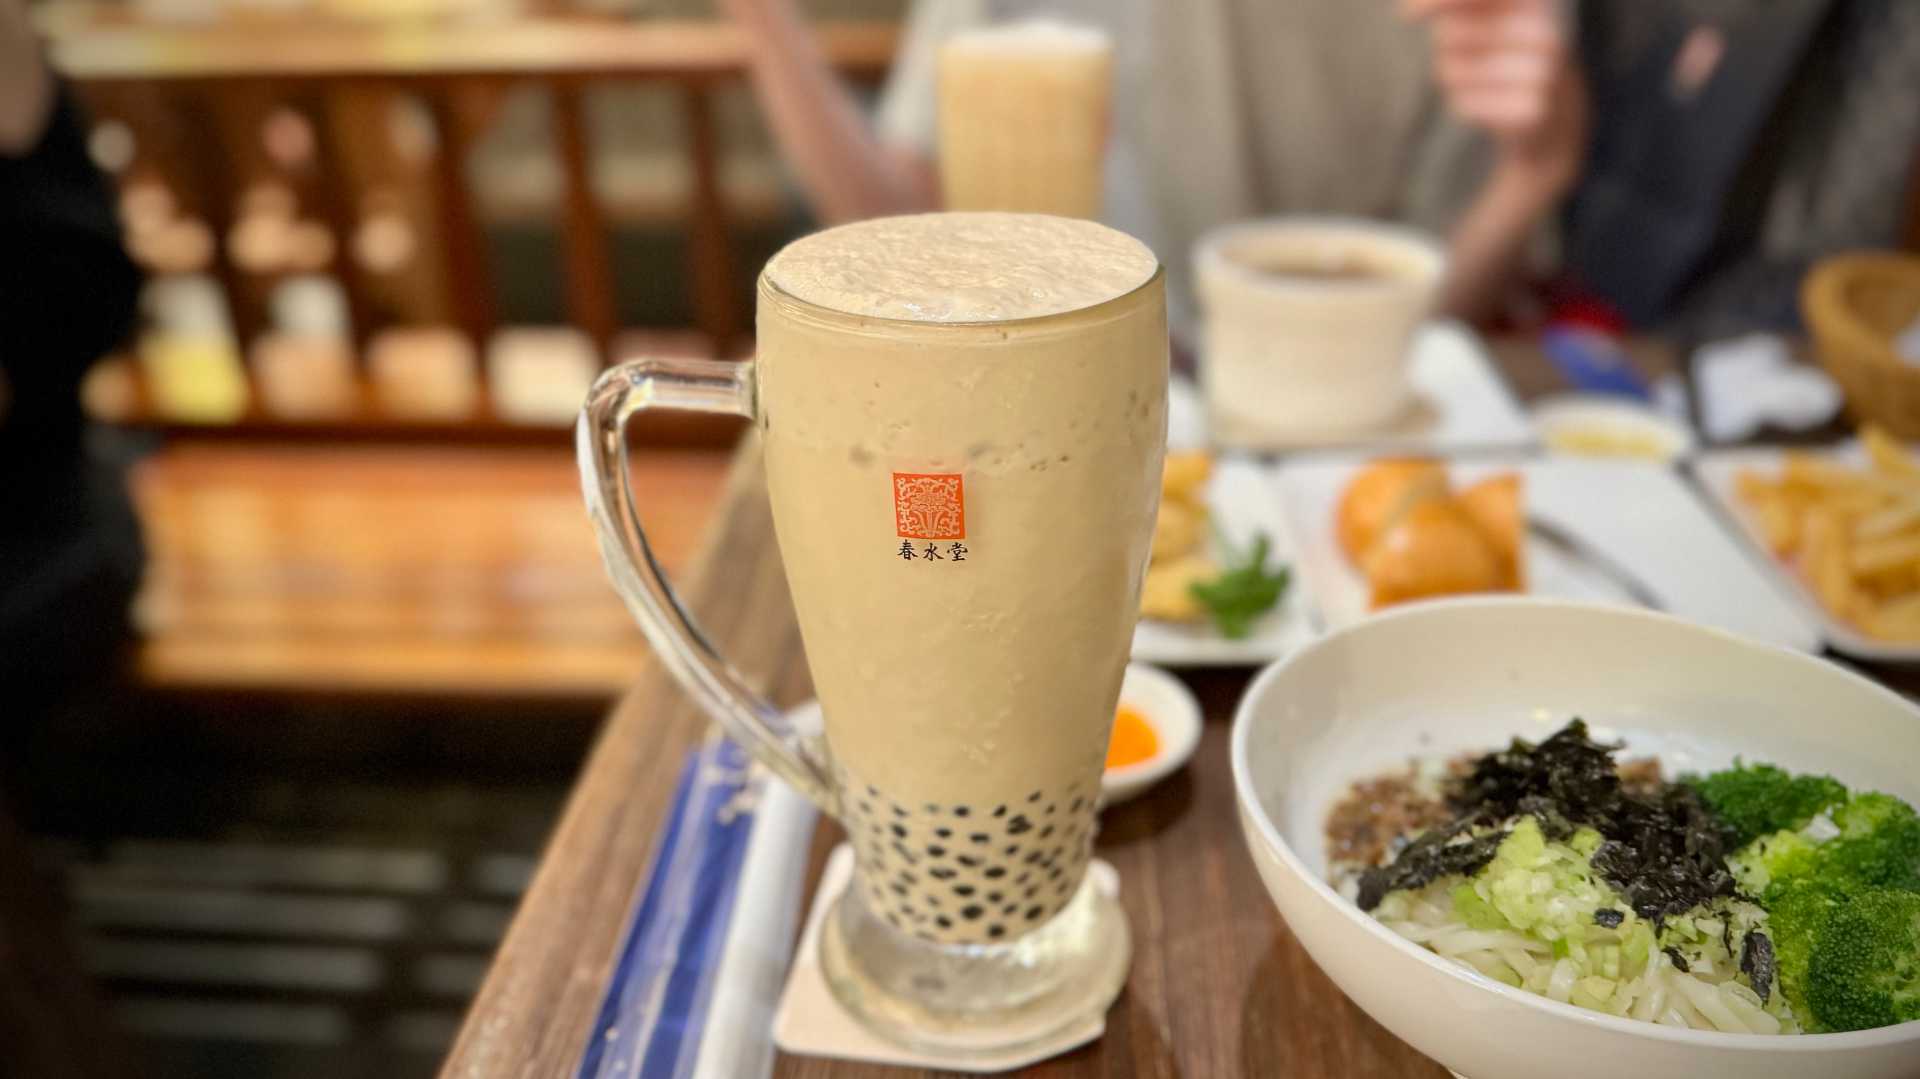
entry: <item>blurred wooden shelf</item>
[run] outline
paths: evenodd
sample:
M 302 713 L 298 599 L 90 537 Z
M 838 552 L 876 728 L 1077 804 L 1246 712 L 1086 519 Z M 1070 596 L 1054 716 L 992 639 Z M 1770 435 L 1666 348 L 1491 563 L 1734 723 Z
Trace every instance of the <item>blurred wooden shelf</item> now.
M 621 77 L 678 79 L 738 74 L 747 63 L 746 38 L 727 20 L 619 20 L 584 18 L 517 19 L 483 22 L 440 20 L 352 21 L 311 17 L 258 17 L 195 25 L 140 24 L 109 18 L 52 21 L 48 28 L 57 65 L 70 76 L 85 81 L 258 79 L 262 78 L 431 80 L 507 78 L 598 79 Z M 889 21 L 824 22 L 815 29 L 828 63 L 848 74 L 881 75 L 892 57 L 899 24 Z
M 572 447 L 573 427 L 504 421 L 483 409 L 470 418 L 459 420 L 406 419 L 369 410 L 331 418 L 291 419 L 252 409 L 231 423 L 196 423 L 165 418 L 145 411 L 110 421 L 112 426 L 156 433 L 171 439 L 195 441 L 295 443 L 365 443 L 494 446 L 529 446 Z M 731 417 L 663 413 L 631 427 L 636 445 L 720 449 L 733 445 L 747 424 Z
M 140 637 L 135 677 L 148 688 L 171 692 L 608 701 L 627 686 L 644 664 L 649 649 L 604 574 L 580 496 L 572 452 L 560 448 L 223 445 L 171 445 L 139 465 L 132 482 L 149 548 L 149 567 L 135 614 Z M 730 453 L 714 450 L 649 450 L 635 454 L 633 484 L 647 511 L 650 540 L 670 572 L 689 561 L 720 494 Z

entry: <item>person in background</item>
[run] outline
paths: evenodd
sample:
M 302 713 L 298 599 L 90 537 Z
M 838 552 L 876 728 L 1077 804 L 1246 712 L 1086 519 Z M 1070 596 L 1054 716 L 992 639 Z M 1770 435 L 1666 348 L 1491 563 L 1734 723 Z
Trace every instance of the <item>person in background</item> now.
M 84 131 L 74 102 L 48 69 L 21 0 L 0 0 L 0 499 L 0 681 L 15 711 L 50 702 L 70 681 L 103 682 L 128 635 L 127 611 L 144 558 L 122 470 L 91 453 L 78 389 L 88 367 L 129 332 L 135 312 L 140 275 L 122 247 L 112 192 L 86 153 Z
M 1609 303 L 1631 326 L 1682 332 L 1700 338 L 1797 327 L 1799 283 L 1815 258 L 1845 249 L 1898 246 L 1920 143 L 1920 4 L 1904 0 L 1675 0 L 1662 4 L 1591 0 L 1581 10 L 1580 41 L 1594 90 L 1596 125 L 1591 164 L 1570 202 L 1566 235 L 1567 270 L 1573 289 Z
M 1585 87 L 1556 0 L 1352 0 L 1192 0 L 1178 4 L 1084 0 L 921 0 L 913 5 L 891 76 L 873 122 L 829 70 L 793 0 L 723 0 L 722 7 L 747 34 L 757 97 L 818 216 L 829 222 L 936 208 L 938 200 L 934 151 L 935 54 L 942 40 L 965 27 L 1047 13 L 1105 28 L 1116 42 L 1114 132 L 1109 158 L 1106 219 L 1151 244 L 1168 268 L 1175 332 L 1190 321 L 1189 250 L 1202 232 L 1226 221 L 1280 213 L 1335 213 L 1407 222 L 1448 237 L 1451 270 L 1442 301 L 1448 313 L 1479 320 L 1494 315 L 1525 264 L 1531 240 L 1580 172 L 1587 136 Z
M 74 686 L 109 685 L 127 630 L 127 610 L 143 561 L 138 531 L 119 469 L 96 462 L 87 450 L 78 386 L 87 367 L 126 334 L 133 321 L 139 276 L 121 246 L 111 191 L 89 161 L 75 107 L 47 68 L 21 0 L 0 0 L 0 500 L 0 764 L 12 775 L 33 767 L 20 748 L 36 723 L 57 722 Z M 59 909 L 32 863 L 30 845 L 0 791 L 0 1075 L 98 1077 L 135 1074 L 110 1021 L 67 946 Z

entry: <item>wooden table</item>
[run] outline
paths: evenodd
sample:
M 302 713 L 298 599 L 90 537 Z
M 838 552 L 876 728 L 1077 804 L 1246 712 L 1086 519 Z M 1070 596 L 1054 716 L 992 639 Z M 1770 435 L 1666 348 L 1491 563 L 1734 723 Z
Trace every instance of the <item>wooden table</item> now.
M 1104 816 L 1097 851 L 1118 868 L 1136 950 L 1126 991 L 1110 1012 L 1101 1041 L 1031 1070 L 1034 1076 L 1220 1076 L 1235 1075 L 1444 1077 L 1446 1072 L 1368 1019 L 1323 975 L 1278 916 L 1241 843 L 1228 764 L 1228 722 L 1249 671 L 1184 672 L 1202 704 L 1206 720 L 1201 745 L 1185 773 Z M 651 666 L 608 722 L 442 1074 L 448 1078 L 571 1075 L 594 1019 L 621 931 L 685 752 L 707 727 L 670 679 Z M 783 705 L 807 696 L 808 679 L 772 536 L 760 460 L 750 444 L 737 457 L 726 496 L 685 594 L 727 655 Z M 1551 368 L 1530 349 L 1495 350 L 1515 387 L 1528 397 L 1556 388 Z M 924 1071 L 861 1066 L 782 1055 L 775 1070 L 778 1077 L 928 1075 Z M 829 824 L 814 837 L 808 892 L 839 832 Z M 1643 366 L 1658 369 L 1664 357 L 1651 350 L 1640 354 Z

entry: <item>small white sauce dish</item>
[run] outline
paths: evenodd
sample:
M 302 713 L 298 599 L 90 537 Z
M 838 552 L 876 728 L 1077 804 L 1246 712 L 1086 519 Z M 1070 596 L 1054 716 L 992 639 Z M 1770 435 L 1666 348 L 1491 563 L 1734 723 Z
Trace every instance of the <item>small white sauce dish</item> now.
M 1156 754 L 1145 760 L 1106 770 L 1101 781 L 1105 805 L 1110 806 L 1135 798 L 1186 764 L 1197 748 L 1202 729 L 1202 718 L 1197 699 L 1180 680 L 1156 667 L 1133 662 L 1126 669 L 1118 705 L 1138 712 L 1155 731 L 1157 742 Z
M 1619 396 L 1592 394 L 1573 394 L 1548 397 L 1529 410 L 1535 436 L 1552 453 L 1580 456 L 1634 457 L 1657 461 L 1672 461 L 1693 453 L 1698 442 L 1686 426 L 1649 407 Z

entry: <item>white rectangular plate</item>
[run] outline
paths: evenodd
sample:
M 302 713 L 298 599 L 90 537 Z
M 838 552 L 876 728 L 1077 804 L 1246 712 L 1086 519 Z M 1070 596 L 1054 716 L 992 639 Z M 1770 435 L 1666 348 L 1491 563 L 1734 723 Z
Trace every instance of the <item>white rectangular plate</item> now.
M 1455 483 L 1466 483 L 1492 472 L 1515 470 L 1523 473 L 1528 516 L 1556 525 L 1622 566 L 1658 596 L 1666 612 L 1758 640 L 1806 651 L 1817 651 L 1821 643 L 1814 625 L 1776 583 L 1769 579 L 1717 524 L 1679 476 L 1662 465 L 1641 462 L 1548 457 L 1453 465 Z M 1275 476 L 1288 526 L 1295 540 L 1302 581 L 1327 628 L 1347 626 L 1368 615 L 1368 590 L 1362 574 L 1348 563 L 1333 533 L 1336 507 L 1351 475 L 1364 460 L 1319 458 L 1280 465 Z M 1632 602 L 1613 581 L 1581 561 L 1530 538 L 1527 548 L 1529 592 L 1536 595 L 1627 605 Z
M 1308 606 L 1300 597 L 1300 573 L 1286 527 L 1263 466 L 1241 456 L 1224 456 L 1216 460 L 1205 498 L 1216 525 L 1234 547 L 1244 549 L 1255 533 L 1265 532 L 1273 543 L 1268 565 L 1289 564 L 1292 578 L 1278 605 L 1257 621 L 1248 637 L 1236 640 L 1223 637 L 1210 623 L 1183 624 L 1142 619 L 1135 632 L 1132 655 L 1135 660 L 1171 667 L 1260 665 L 1286 654 L 1314 637 Z
M 1902 663 L 1920 663 L 1920 645 L 1893 643 L 1872 638 L 1831 613 L 1793 569 L 1771 554 L 1752 514 L 1736 495 L 1737 475 L 1747 470 L 1773 476 L 1780 469 L 1785 451 L 1777 446 L 1711 450 L 1693 460 L 1694 475 L 1714 506 L 1744 540 L 1748 555 L 1785 591 L 1792 595 L 1835 650 L 1857 658 Z M 1826 452 L 1837 460 L 1852 465 L 1865 465 L 1867 456 L 1857 443 L 1849 443 Z

